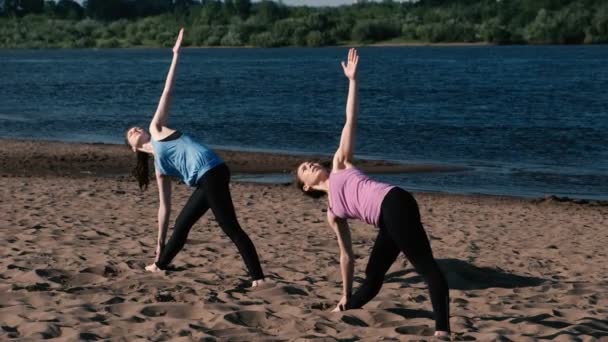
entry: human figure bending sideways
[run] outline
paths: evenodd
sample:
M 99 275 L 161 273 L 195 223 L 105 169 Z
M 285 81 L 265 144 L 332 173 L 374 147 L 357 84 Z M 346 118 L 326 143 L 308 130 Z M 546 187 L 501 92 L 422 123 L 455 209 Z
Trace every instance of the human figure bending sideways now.
M 396 259 L 399 253 L 403 252 L 415 269 L 424 279 L 428 286 L 435 318 L 436 336 L 443 337 L 449 336 L 449 293 L 447 283 L 433 256 L 429 240 L 422 225 L 418 205 L 413 196 L 401 188 L 372 180 L 352 164 L 357 124 L 358 101 L 357 97 L 358 85 L 357 71 L 359 58 L 355 49 L 350 49 L 347 62 L 342 62 L 343 71 L 349 82 L 349 88 L 346 109 L 346 122 L 343 128 L 339 146 L 333 158 L 333 163 L 331 171 L 317 163 L 307 162 L 300 164 L 297 170 L 297 185 L 305 193 L 313 197 L 328 196 L 327 218 L 329 225 L 336 233 L 341 256 L 340 263 L 343 285 L 343 296 L 334 311 L 360 308 L 376 296 L 382 287 L 385 274 Z M 353 283 L 354 261 L 348 219 L 357 219 L 378 227 L 378 234 L 372 250 L 366 270 L 366 277 L 362 285 L 351 296 Z
M 156 272 L 166 269 L 184 245 L 191 228 L 210 208 L 220 227 L 237 247 L 252 279 L 252 287 L 258 286 L 264 282 L 264 276 L 255 246 L 240 226 L 237 219 L 229 188 L 230 176 L 229 168 L 220 157 L 205 145 L 192 136 L 173 129 L 168 126 L 169 109 L 172 93 L 176 66 L 179 58 L 183 31 L 181 28 L 173 50 L 173 57 L 163 92 L 156 111 L 149 126 L 149 132 L 139 127 L 132 127 L 125 132 L 128 144 L 137 155 L 138 162 L 134 172 L 142 189 L 146 189 L 148 184 L 148 158 L 151 154 L 154 158 L 155 171 L 159 194 L 158 225 L 158 233 L 155 262 L 145 268 L 149 271 Z M 183 209 L 177 217 L 171 238 L 165 243 L 171 212 L 171 181 L 169 176 L 180 178 L 187 185 L 195 189 Z

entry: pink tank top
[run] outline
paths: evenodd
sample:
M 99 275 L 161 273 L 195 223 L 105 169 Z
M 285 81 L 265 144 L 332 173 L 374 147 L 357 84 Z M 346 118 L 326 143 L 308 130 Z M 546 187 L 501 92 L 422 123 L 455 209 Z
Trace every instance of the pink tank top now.
M 330 173 L 329 182 L 330 206 L 329 210 L 337 217 L 345 219 L 351 219 L 355 218 L 377 227 L 379 223 L 381 207 L 382 201 L 386 195 L 394 186 L 372 180 L 366 175 L 356 168 L 352 168 L 332 173 Z

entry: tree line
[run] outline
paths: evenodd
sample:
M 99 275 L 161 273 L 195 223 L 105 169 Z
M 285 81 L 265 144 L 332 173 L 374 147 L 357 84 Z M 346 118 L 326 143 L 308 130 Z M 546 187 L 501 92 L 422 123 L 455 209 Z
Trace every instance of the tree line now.
M 424 0 L 405 2 L 365 2 L 337 7 L 286 6 L 280 2 L 269 1 L 253 2 L 249 0 L 86 0 L 82 5 L 72 0 L 47 1 L 41 0 L 0 0 L 0 48 L 101 48 L 124 47 L 170 47 L 180 26 L 187 29 L 184 46 L 257 46 L 261 47 L 304 46 L 310 47 L 349 44 L 394 43 L 420 42 L 425 43 L 467 43 L 482 42 L 496 44 L 588 44 L 608 42 L 608 0 Z

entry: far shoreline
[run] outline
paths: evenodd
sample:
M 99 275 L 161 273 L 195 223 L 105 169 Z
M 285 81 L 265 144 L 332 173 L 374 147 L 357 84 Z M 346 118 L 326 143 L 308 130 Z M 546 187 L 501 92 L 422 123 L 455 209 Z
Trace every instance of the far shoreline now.
M 344 48 L 353 47 L 361 47 L 378 48 L 387 47 L 391 48 L 408 47 L 443 47 L 447 48 L 472 47 L 525 47 L 546 47 L 550 46 L 555 47 L 573 47 L 606 46 L 607 44 L 584 43 L 578 44 L 546 44 L 519 42 L 521 43 L 510 43 L 502 44 L 487 42 L 394 42 L 388 41 L 370 43 L 360 42 L 348 44 L 327 45 L 311 47 L 291 45 L 272 47 L 252 46 L 248 45 L 242 46 L 184 46 L 181 50 L 202 50 L 207 49 L 211 50 L 232 49 L 288 49 L 292 48 L 303 49 Z M 59 50 L 160 50 L 170 50 L 170 47 L 154 46 L 130 46 L 126 47 L 83 47 L 85 48 L 74 47 L 1 47 L 0 51 L 18 51 Z
M 49 176 L 53 175 L 74 177 L 91 176 L 106 176 L 129 175 L 130 171 L 134 165 L 135 155 L 123 144 L 84 142 L 71 142 L 31 139 L 12 139 L 0 138 L 0 176 Z M 224 159 L 234 173 L 255 174 L 291 174 L 302 161 L 311 160 L 322 162 L 331 162 L 331 156 L 318 153 L 302 153 L 282 151 L 265 151 L 241 149 L 237 147 L 223 148 L 212 148 Z M 422 172 L 458 172 L 471 170 L 471 168 L 454 165 L 426 163 L 406 164 L 401 162 L 370 158 L 357 158 L 358 166 L 364 171 L 374 174 L 388 174 Z
M 128 179 L 135 164 L 135 155 L 124 144 L 69 142 L 29 139 L 14 139 L 0 138 L 0 178 L 43 178 L 47 179 L 64 178 L 72 179 L 93 178 L 101 178 Z M 302 161 L 309 160 L 328 163 L 332 160 L 330 155 L 307 153 L 245 151 L 234 148 L 227 149 L 213 148 L 229 166 L 236 182 L 284 185 L 292 184 L 295 169 Z M 437 163 L 412 163 L 366 158 L 357 158 L 357 167 L 370 174 L 381 175 L 417 173 L 466 172 L 475 168 Z M 587 205 L 608 205 L 608 200 L 560 195 L 549 193 L 537 195 L 525 195 L 514 193 L 485 193 L 473 191 L 445 191 L 430 189 L 410 189 L 415 193 L 426 193 L 449 197 L 458 196 L 469 198 L 509 198 L 535 202 L 562 202 Z M 279 175 L 282 181 L 272 182 L 258 182 L 250 180 L 258 176 L 272 178 Z M 250 179 L 237 180 L 249 177 Z

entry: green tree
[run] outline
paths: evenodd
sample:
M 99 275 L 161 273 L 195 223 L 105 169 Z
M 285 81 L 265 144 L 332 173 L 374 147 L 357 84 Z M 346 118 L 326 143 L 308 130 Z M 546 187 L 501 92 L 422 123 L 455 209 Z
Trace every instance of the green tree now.
M 19 8 L 20 6 L 19 12 L 23 15 L 35 13 L 42 13 L 44 9 L 44 0 L 20 0 L 19 3 Z
M 491 43 L 506 44 L 510 42 L 510 35 L 507 27 L 500 22 L 499 18 L 494 17 L 482 23 L 479 27 L 479 35 L 483 41 Z
M 608 43 L 608 3 L 606 3 L 597 8 L 591 22 L 590 32 L 592 36 L 591 42 L 596 43 Z
M 237 30 L 234 30 L 230 29 L 222 38 L 220 42 L 221 46 L 240 46 L 244 45 L 241 33 Z
M 318 31 L 314 30 L 314 31 L 309 32 L 306 37 L 306 43 L 308 47 L 318 47 L 323 45 L 324 41 L 322 33 Z
M 169 12 L 173 8 L 173 4 L 172 0 L 132 0 L 131 7 L 132 5 L 132 13 L 134 17 L 141 17 L 157 15 Z
M 260 21 L 266 25 L 269 25 L 280 19 L 284 17 L 286 13 L 285 7 L 273 1 L 263 0 L 256 4 L 253 8 L 255 15 Z
M 249 17 L 251 10 L 251 1 L 249 0 L 232 0 L 235 2 L 233 2 L 235 9 L 236 13 L 241 19 L 245 19 Z
M 0 0 L 0 14 L 5 15 L 11 15 L 24 16 L 28 14 L 37 13 L 42 13 L 45 7 L 44 0 Z
M 358 22 L 353 28 L 351 38 L 354 40 L 363 42 L 380 41 L 398 37 L 401 33 L 401 27 L 396 21 L 386 20 L 367 20 Z
M 592 17 L 590 12 L 581 5 L 573 4 L 573 5 L 565 7 L 558 12 L 556 16 L 557 26 L 558 34 L 557 32 L 558 40 L 551 43 L 570 44 L 580 44 L 584 42 L 586 38 L 588 29 L 588 23 L 591 22 Z
M 278 39 L 270 32 L 267 31 L 259 33 L 253 34 L 250 36 L 249 43 L 250 45 L 269 48 L 272 47 L 278 47 L 283 45 L 280 39 Z
M 608 43 L 608 3 L 604 0 L 427 0 L 401 2 L 388 1 L 363 3 L 349 6 L 318 8 L 302 6 L 288 7 L 280 2 L 241 0 L 89 0 L 81 7 L 77 0 L 0 0 L 0 47 L 63 47 L 170 46 L 178 27 L 186 27 L 187 34 L 183 45 L 250 45 L 271 47 L 288 45 L 313 46 L 357 42 L 371 43 L 389 40 L 432 42 L 470 42 L 483 41 L 500 44 L 523 43 L 563 43 L 568 44 L 591 43 Z
M 108 21 L 115 20 L 122 18 L 131 17 L 132 8 L 126 0 L 88 0 L 84 2 L 85 11 L 88 17 L 95 19 Z
M 76 2 L 72 0 L 61 0 L 56 3 L 53 9 L 53 13 L 54 13 L 56 17 L 63 19 L 76 20 L 81 20 L 84 16 L 84 10 L 82 6 Z
M 183 15 L 187 15 L 192 7 L 196 4 L 195 1 L 191 0 L 173 0 L 174 11 L 178 13 Z M 216 1 L 212 0 L 208 2 L 214 2 Z

